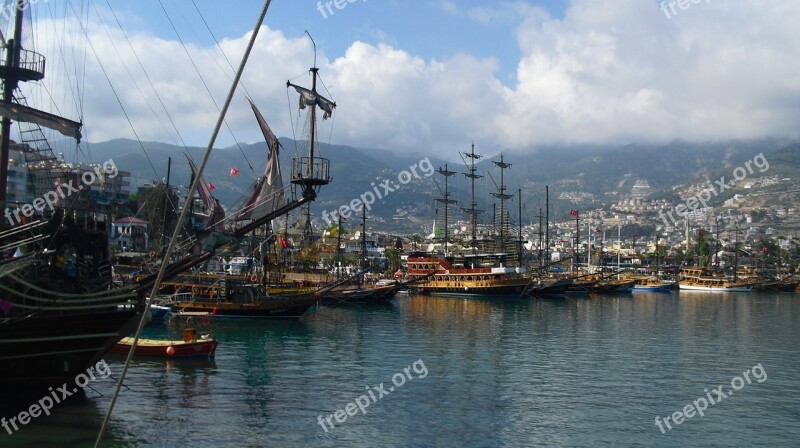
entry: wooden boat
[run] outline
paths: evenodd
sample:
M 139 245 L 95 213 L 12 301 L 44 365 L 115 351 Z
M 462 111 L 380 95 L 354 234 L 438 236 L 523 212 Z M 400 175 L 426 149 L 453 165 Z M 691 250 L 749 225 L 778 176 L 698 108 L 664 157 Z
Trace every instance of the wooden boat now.
M 535 297 L 562 296 L 566 294 L 568 290 L 574 283 L 574 279 L 570 278 L 565 279 L 532 279 L 525 291 L 525 295 Z
M 298 319 L 320 300 L 311 290 L 297 289 L 292 292 L 285 291 L 281 294 L 273 294 L 261 284 L 253 282 L 245 276 L 218 276 L 211 274 L 183 274 L 173 281 L 162 282 L 160 294 L 173 295 L 179 299 L 172 307 L 178 312 L 195 312 L 208 313 L 211 318 L 269 318 Z
M 632 291 L 635 285 L 635 280 L 603 280 L 596 283 L 591 291 L 592 293 L 603 294 L 628 293 Z
M 798 289 L 798 286 L 800 286 L 800 279 L 795 281 L 775 281 L 759 282 L 753 286 L 753 291 L 766 292 L 793 292 Z
M 635 279 L 635 283 L 632 291 L 645 292 L 671 292 L 678 285 L 672 281 L 663 281 L 653 277 L 646 277 L 644 278 L 639 278 Z
M 215 351 L 218 345 L 218 341 L 208 335 L 204 335 L 199 338 L 196 337 L 196 330 L 187 329 L 184 334 L 184 340 L 139 339 L 134 356 L 151 356 L 173 358 L 211 358 L 215 356 Z M 134 338 L 130 337 L 125 337 L 111 347 L 110 351 L 114 353 L 128 354 L 133 344 Z
M 680 275 L 679 289 L 683 291 L 726 292 L 750 292 L 755 283 L 751 282 L 730 281 L 724 277 L 712 275 L 707 269 L 694 267 L 681 268 Z
M 672 283 L 663 283 L 660 282 L 656 283 L 638 283 L 634 285 L 633 290 L 635 292 L 671 292 L 674 288 L 675 285 Z
M 504 267 L 465 267 L 470 264 L 466 257 L 458 259 L 453 258 L 447 259 L 419 254 L 411 254 L 408 259 L 408 273 L 411 278 L 429 276 L 430 277 L 417 283 L 420 294 L 441 295 L 468 297 L 503 298 L 520 298 L 530 282 L 529 278 L 518 274 L 516 268 Z
M 323 304 L 363 304 L 368 305 L 385 304 L 391 301 L 398 289 L 398 285 L 391 285 L 379 286 L 348 287 L 341 287 L 322 292 L 316 293 Z

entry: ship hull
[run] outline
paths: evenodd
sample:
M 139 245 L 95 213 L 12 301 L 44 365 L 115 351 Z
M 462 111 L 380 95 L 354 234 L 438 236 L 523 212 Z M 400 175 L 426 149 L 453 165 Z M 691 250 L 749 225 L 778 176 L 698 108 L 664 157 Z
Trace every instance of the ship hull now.
M 319 294 L 322 303 L 331 305 L 342 304 L 352 304 L 377 305 L 389 303 L 397 292 L 397 286 L 388 286 L 373 288 L 348 289 L 334 290 Z
M 680 283 L 679 288 L 682 291 L 689 291 L 712 292 L 750 292 L 752 288 L 752 285 L 736 286 L 708 286 L 688 285 Z
M 293 298 L 291 299 L 273 299 L 265 300 L 259 303 L 247 304 L 216 302 L 203 302 L 198 300 L 194 302 L 177 303 L 175 307 L 182 312 L 207 313 L 210 318 L 246 318 L 269 319 L 300 319 L 316 302 L 317 298 Z
M 0 321 L 0 389 L 17 388 L 33 389 L 59 386 L 62 383 L 72 381 L 78 375 L 85 372 L 102 358 L 115 342 L 135 330 L 141 315 L 138 311 L 110 309 L 103 311 L 33 317 L 17 320 Z
M 191 341 L 177 341 L 145 339 L 139 339 L 134 356 L 164 357 L 167 358 L 213 358 L 218 344 L 217 340 L 211 339 L 207 339 Z M 127 355 L 132 347 L 133 341 L 132 337 L 126 337 L 111 347 L 110 352 Z M 169 348 L 172 347 L 171 354 Z

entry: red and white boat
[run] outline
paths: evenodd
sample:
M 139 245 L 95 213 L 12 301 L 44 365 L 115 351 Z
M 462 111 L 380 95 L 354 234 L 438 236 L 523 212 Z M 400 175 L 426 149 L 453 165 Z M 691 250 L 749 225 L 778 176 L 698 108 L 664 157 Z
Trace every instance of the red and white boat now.
M 213 358 L 219 342 L 207 335 L 203 335 L 198 339 L 194 330 L 186 330 L 192 333 L 185 333 L 184 340 L 139 339 L 134 355 L 139 356 L 151 356 L 171 358 Z M 133 344 L 134 337 L 126 337 L 121 340 L 111 347 L 110 351 L 115 353 L 128 354 Z

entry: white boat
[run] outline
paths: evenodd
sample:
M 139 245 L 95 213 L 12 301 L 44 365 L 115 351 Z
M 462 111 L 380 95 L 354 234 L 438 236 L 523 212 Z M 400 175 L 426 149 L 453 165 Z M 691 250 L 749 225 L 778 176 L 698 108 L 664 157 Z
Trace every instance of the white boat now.
M 754 284 L 747 282 L 731 281 L 724 277 L 716 276 L 709 273 L 706 269 L 702 268 L 691 267 L 681 269 L 681 279 L 679 283 L 679 290 L 684 291 L 723 292 L 750 292 Z

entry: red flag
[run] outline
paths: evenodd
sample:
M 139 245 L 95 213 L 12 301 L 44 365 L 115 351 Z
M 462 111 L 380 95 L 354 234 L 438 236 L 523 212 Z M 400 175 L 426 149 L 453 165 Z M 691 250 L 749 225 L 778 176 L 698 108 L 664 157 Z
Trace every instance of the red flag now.
M 239 171 L 239 170 L 235 168 L 231 168 L 230 172 L 230 176 L 234 176 L 238 175 Z
M 213 191 L 215 188 L 215 186 L 211 183 L 209 183 L 208 186 L 209 191 Z
M 578 211 L 576 210 L 571 210 L 570 213 L 572 216 L 576 216 L 578 215 Z
M 289 246 L 289 244 L 287 240 L 282 236 L 281 236 L 279 240 L 280 245 L 284 248 L 288 248 Z
M 764 253 L 768 253 L 769 252 L 769 248 L 768 247 L 764 247 L 763 250 Z

